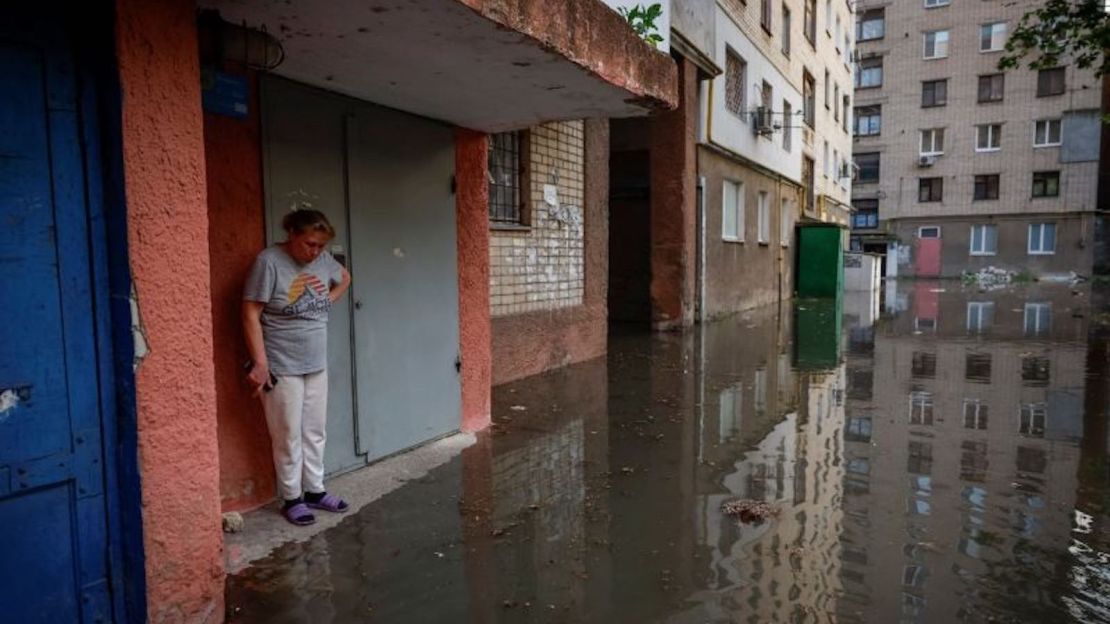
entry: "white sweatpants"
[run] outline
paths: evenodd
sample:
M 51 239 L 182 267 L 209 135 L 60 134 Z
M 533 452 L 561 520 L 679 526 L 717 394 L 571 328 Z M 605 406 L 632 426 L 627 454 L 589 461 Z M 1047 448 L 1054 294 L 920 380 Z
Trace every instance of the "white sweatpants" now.
M 325 492 L 323 483 L 328 383 L 326 370 L 306 375 L 278 376 L 278 382 L 271 391 L 262 395 L 263 406 L 270 435 L 279 493 L 283 500 L 297 499 L 305 492 Z

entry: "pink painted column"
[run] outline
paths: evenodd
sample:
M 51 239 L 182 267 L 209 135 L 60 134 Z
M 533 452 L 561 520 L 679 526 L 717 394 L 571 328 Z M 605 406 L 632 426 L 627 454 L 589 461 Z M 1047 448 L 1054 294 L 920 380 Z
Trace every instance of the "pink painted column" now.
M 194 2 L 190 0 L 120 0 L 116 4 L 118 62 L 122 92 L 122 136 L 130 263 L 141 323 L 150 351 L 135 371 L 149 622 L 209 622 L 223 620 L 223 573 L 220 504 L 204 151 Z
M 456 132 L 456 182 L 458 270 L 461 370 L 462 415 L 461 430 L 467 432 L 477 431 L 486 427 L 490 424 L 491 404 L 490 392 L 492 372 L 491 361 L 490 280 L 490 262 L 488 210 L 487 158 L 488 144 L 486 134 L 459 128 Z

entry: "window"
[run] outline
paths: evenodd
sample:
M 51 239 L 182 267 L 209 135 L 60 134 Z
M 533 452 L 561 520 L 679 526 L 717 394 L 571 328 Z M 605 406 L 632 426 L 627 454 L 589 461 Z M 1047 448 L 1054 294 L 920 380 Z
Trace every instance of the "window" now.
M 840 105 L 841 103 L 839 85 L 834 85 L 834 94 L 833 98 L 834 112 L 834 121 L 839 122 L 840 118 Z
M 1055 250 L 1055 223 L 1031 223 L 1028 232 L 1028 252 L 1031 255 L 1046 254 L 1054 254 Z
M 784 99 L 783 104 L 782 142 L 783 149 L 788 152 L 792 151 L 793 119 L 793 110 L 789 101 Z
M 940 155 L 944 153 L 944 128 L 936 128 L 934 129 L 928 129 L 920 131 L 920 155 Z
M 811 212 L 815 209 L 815 164 L 813 160 L 803 154 L 802 171 L 802 178 L 804 185 L 804 210 Z
M 939 177 L 932 177 L 928 178 L 919 178 L 919 202 L 923 203 L 932 202 L 941 202 L 943 199 L 943 178 Z
M 766 245 L 769 241 L 769 222 L 770 218 L 769 211 L 769 198 L 767 192 L 761 190 L 758 195 L 757 214 L 757 226 L 758 242 Z
M 1047 407 L 1045 403 L 1025 403 L 1020 405 L 1019 428 L 1019 433 L 1032 437 L 1044 437 L 1047 414 Z
M 883 62 L 882 57 L 870 57 L 872 58 L 863 59 L 858 63 L 855 79 L 855 84 L 856 88 L 868 88 L 881 87 L 883 82 Z
M 973 200 L 995 200 L 999 199 L 1000 174 L 985 174 L 974 176 L 974 189 Z
M 885 11 L 883 8 L 866 10 L 861 16 L 857 22 L 856 37 L 857 41 L 865 41 L 881 39 L 885 37 Z
M 836 46 L 838 53 L 840 50 L 840 46 L 842 22 L 839 14 L 835 16 L 835 29 L 833 35 L 833 42 L 835 48 Z
M 931 392 L 917 391 L 910 394 L 909 424 L 931 426 L 934 424 L 934 409 L 933 396 Z
M 804 35 L 811 45 L 815 43 L 816 29 L 816 0 L 805 0 L 804 9 Z
M 1052 318 L 1051 303 L 1040 302 L 1038 303 L 1026 303 L 1024 307 L 1024 336 L 1031 337 L 1045 335 L 1050 331 Z
M 1022 357 L 1022 371 L 1021 375 L 1024 386 L 1035 387 L 1043 387 L 1047 386 L 1050 380 L 1050 360 L 1046 357 L 1032 356 Z
M 924 0 L 925 8 L 933 8 L 950 5 L 950 0 Z
M 843 61 L 845 65 L 850 65 L 851 61 L 851 45 L 848 30 L 846 29 L 843 35 Z
M 823 144 L 823 174 L 827 179 L 831 174 L 832 165 L 830 157 L 830 148 L 829 143 L 826 139 Z
M 965 429 L 986 430 L 988 426 L 988 407 L 976 399 L 964 399 L 964 411 L 963 425 Z
M 528 159 L 528 136 L 526 131 L 516 131 L 489 135 L 488 167 L 489 217 L 491 224 L 500 225 L 528 225 L 529 215 L 527 209 L 529 193 L 526 189 L 527 176 L 526 171 Z
M 871 439 L 873 422 L 871 418 L 863 417 L 854 417 L 849 419 L 845 431 L 845 440 L 853 442 L 865 442 L 869 443 Z
M 1001 124 L 987 124 L 976 126 L 976 152 L 985 152 L 996 151 L 1000 149 L 1001 131 Z
M 923 226 L 918 229 L 918 238 L 923 239 L 935 239 L 940 238 L 940 230 L 939 226 Z
M 782 52 L 787 55 L 789 55 L 791 50 L 791 12 L 784 2 L 782 9 L 782 32 L 781 36 L 782 40 Z
M 923 36 L 923 59 L 933 59 L 946 58 L 948 54 L 949 31 L 945 30 L 926 32 Z
M 783 198 L 780 205 L 780 243 L 782 247 L 788 247 L 793 230 L 793 222 L 792 215 L 793 211 L 791 199 Z
M 815 78 L 807 71 L 803 71 L 803 118 L 805 123 L 812 129 L 815 124 Z
M 993 322 L 993 318 L 994 306 L 993 302 L 968 302 L 967 307 L 967 332 L 981 333 L 989 329 Z
M 979 48 L 980 52 L 988 52 L 1001 51 L 1004 47 L 1006 36 L 1006 22 L 997 22 L 982 25 L 980 28 L 980 43 Z
M 947 95 L 947 78 L 942 80 L 926 81 L 922 83 L 922 107 L 929 107 L 942 106 L 946 105 Z
M 1004 75 L 1000 73 L 984 75 L 979 76 L 978 83 L 978 102 L 992 102 L 1003 100 L 1004 84 Z
M 1040 172 L 1034 172 L 1033 176 L 1032 195 L 1034 198 L 1055 197 L 1059 197 L 1059 171 L 1044 171 Z
M 997 252 L 997 226 L 992 224 L 971 225 L 970 255 L 995 255 Z
M 739 116 L 741 120 L 745 120 L 744 112 L 746 105 L 746 62 L 731 50 L 726 51 L 726 109 L 735 115 Z
M 1036 120 L 1035 125 L 1034 147 L 1040 147 L 1057 146 L 1061 145 L 1061 120 L 1057 119 Z
M 826 109 L 830 109 L 830 96 L 831 92 L 830 87 L 832 83 L 830 76 L 830 72 L 826 69 L 824 73 L 824 81 L 823 85 L 824 91 L 824 104 Z
M 907 465 L 907 471 L 914 474 L 923 475 L 931 474 L 932 456 L 932 444 L 924 442 L 914 441 L 908 442 Z
M 1065 68 L 1059 67 L 1060 68 L 1045 69 L 1038 71 L 1037 97 L 1042 97 L 1063 94 L 1065 91 Z
M 878 199 L 874 198 L 870 199 L 857 198 L 852 201 L 855 210 L 852 216 L 852 229 L 870 229 L 878 227 Z
M 769 115 L 773 109 L 773 88 L 767 81 L 763 81 L 761 87 L 761 106 Z M 767 137 L 769 140 L 771 135 L 767 134 Z
M 925 352 L 913 352 L 911 363 L 911 377 L 921 379 L 931 379 L 935 378 L 936 372 L 936 357 L 935 353 Z
M 849 122 L 850 124 L 849 115 L 850 107 L 851 103 L 850 96 L 844 94 L 842 103 L 843 115 L 842 129 L 846 133 L 848 132 Z
M 833 21 L 832 16 L 832 5 L 834 0 L 826 0 L 825 5 L 825 27 L 826 33 L 831 35 L 831 29 Z
M 766 32 L 771 33 L 772 23 L 772 15 L 773 5 L 772 0 L 761 0 L 761 25 Z
M 725 180 L 723 184 L 723 191 L 722 238 L 727 241 L 743 241 L 744 231 L 744 191 L 742 183 L 729 180 Z
M 855 108 L 854 121 L 854 136 L 878 136 L 881 132 L 882 119 L 881 110 L 881 105 L 873 105 L 871 106 L 859 106 Z
M 991 379 L 992 358 L 990 354 L 978 353 L 968 353 L 965 357 L 965 380 L 971 382 L 976 383 L 989 384 Z
M 855 155 L 855 162 L 858 170 L 856 182 L 875 182 L 879 181 L 880 175 L 880 155 L 877 151 L 872 153 L 860 153 Z

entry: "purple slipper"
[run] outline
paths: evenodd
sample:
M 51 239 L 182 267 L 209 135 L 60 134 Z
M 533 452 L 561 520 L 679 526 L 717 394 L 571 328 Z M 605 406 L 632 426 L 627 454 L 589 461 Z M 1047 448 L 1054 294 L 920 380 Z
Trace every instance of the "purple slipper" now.
M 320 499 L 314 502 L 310 502 L 306 500 L 306 505 L 311 508 L 325 510 L 330 512 L 341 513 L 346 512 L 349 508 L 348 504 L 339 497 L 329 493 L 325 493 Z
M 313 524 L 316 520 L 314 516 L 309 510 L 305 503 L 299 503 L 281 511 L 283 515 L 290 523 L 299 526 L 304 526 Z

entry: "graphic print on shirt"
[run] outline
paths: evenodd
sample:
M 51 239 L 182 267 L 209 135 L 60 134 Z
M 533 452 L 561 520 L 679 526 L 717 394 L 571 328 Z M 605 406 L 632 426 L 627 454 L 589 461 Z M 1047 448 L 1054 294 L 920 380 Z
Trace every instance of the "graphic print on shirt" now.
M 282 312 L 287 315 L 310 319 L 321 319 L 326 317 L 331 305 L 328 286 L 311 272 L 305 271 L 298 274 L 290 284 L 287 296 L 287 305 Z

